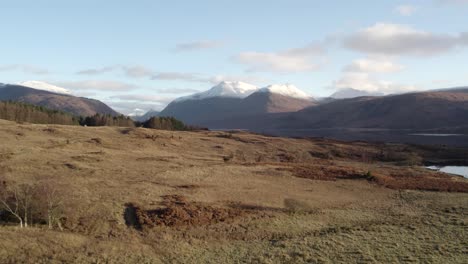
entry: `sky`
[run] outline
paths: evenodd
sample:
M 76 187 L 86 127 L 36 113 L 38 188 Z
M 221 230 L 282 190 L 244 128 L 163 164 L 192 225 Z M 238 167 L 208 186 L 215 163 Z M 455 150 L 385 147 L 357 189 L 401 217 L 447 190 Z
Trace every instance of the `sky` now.
M 76 95 L 99 99 L 125 114 L 152 109 L 161 110 L 174 98 L 206 90 L 222 81 L 242 81 L 262 87 L 271 84 L 293 84 L 314 97 L 325 97 L 340 89 L 351 88 L 375 92 L 391 93 L 435 89 L 468 85 L 468 0 L 363 1 L 265 0 L 210 0 L 187 1 L 127 0 L 67 0 L 0 0 L 2 19 L 0 26 L 0 83 L 14 83 L 31 80 L 39 80 L 71 90 Z

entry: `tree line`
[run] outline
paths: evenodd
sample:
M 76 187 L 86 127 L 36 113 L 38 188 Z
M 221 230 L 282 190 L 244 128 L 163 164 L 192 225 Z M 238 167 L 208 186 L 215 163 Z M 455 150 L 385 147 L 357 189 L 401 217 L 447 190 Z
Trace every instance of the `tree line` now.
M 75 125 L 79 125 L 79 119 L 72 115 L 61 111 L 48 109 L 42 106 L 33 105 L 19 102 L 5 101 L 0 101 L 0 119 L 2 119 L 19 122 L 25 122 L 41 124 L 52 124 Z
M 20 102 L 6 101 L 0 101 L 0 119 L 2 119 L 19 122 L 24 122 L 40 124 L 80 125 L 83 126 L 108 126 L 131 127 L 142 127 L 154 129 L 171 130 L 185 131 L 202 130 L 206 129 L 198 127 L 186 125 L 181 121 L 173 117 L 152 117 L 143 122 L 134 121 L 129 117 L 122 115 L 114 116 L 107 114 L 100 114 L 98 113 L 92 116 L 78 117 L 68 113 L 57 110 L 52 110 L 45 107 Z

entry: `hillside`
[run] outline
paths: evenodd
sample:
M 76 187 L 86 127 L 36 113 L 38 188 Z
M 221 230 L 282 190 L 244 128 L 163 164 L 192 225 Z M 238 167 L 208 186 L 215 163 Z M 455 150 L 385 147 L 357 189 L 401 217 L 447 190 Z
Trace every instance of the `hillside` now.
M 328 140 L 307 140 L 269 137 L 245 133 L 205 132 L 176 132 L 140 128 L 90 127 L 50 125 L 28 125 L 0 120 L 0 186 L 35 190 L 32 205 L 35 210 L 28 228 L 19 229 L 17 220 L 0 211 L 0 258 L 11 263 L 47 263 L 72 262 L 95 263 L 200 263 L 223 259 L 225 263 L 248 262 L 292 262 L 296 263 L 331 262 L 352 262 L 359 259 L 385 263 L 424 259 L 440 263 L 462 263 L 467 257 L 459 247 L 465 242 L 465 224 L 468 201 L 468 183 L 466 179 L 428 170 L 417 166 L 430 160 L 443 162 L 457 159 L 467 165 L 466 149 L 433 148 L 388 144 L 346 143 Z M 54 224 L 50 230 L 41 212 L 47 197 L 53 197 L 55 215 L 62 225 Z
M 239 114 L 245 116 L 256 114 L 276 113 L 295 112 L 311 106 L 315 105 L 317 103 L 312 100 L 292 97 L 270 92 L 257 92 L 253 94 L 242 100 L 238 108 L 238 112 L 242 114 Z
M 468 88 L 464 89 L 430 92 L 413 93 L 380 97 L 363 97 L 339 100 L 302 110 L 285 118 L 279 123 L 279 127 L 296 128 L 330 128 L 337 127 L 360 128 L 414 129 L 427 129 L 464 126 L 468 126 Z
M 8 84 L 0 86 L 0 101 L 8 101 L 8 100 L 27 103 L 39 106 L 43 106 L 50 109 L 57 110 L 73 114 L 79 116 L 90 116 L 98 113 L 103 114 L 118 115 L 118 113 L 102 102 L 94 99 L 91 99 L 64 94 L 55 93 L 48 91 L 35 89 L 18 85 L 9 85 Z
M 74 125 L 79 125 L 79 119 L 73 115 L 55 110 L 51 110 L 40 106 L 31 105 L 23 103 L 8 101 L 4 102 L 0 101 L 0 119 L 1 119 L 19 122 L 25 122 L 39 124 L 51 124 Z
M 238 115 L 236 110 L 242 99 L 229 97 L 212 97 L 203 99 L 193 100 L 173 101 L 160 112 L 158 116 L 172 116 L 183 121 L 184 123 L 203 126 L 210 120 L 226 120 L 231 117 Z

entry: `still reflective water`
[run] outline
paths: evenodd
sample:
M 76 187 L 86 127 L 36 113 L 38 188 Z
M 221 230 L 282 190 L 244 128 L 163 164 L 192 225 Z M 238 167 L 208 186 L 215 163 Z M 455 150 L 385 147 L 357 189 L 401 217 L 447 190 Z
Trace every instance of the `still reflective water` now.
M 436 166 L 429 166 L 428 169 L 435 170 L 447 173 L 458 175 L 460 175 L 466 178 L 468 178 L 468 166 L 444 166 L 440 167 Z

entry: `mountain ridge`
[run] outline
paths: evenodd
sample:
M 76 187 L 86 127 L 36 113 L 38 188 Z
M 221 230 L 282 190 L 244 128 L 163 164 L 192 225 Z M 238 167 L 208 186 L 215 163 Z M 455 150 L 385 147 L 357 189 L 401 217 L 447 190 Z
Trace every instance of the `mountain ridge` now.
M 55 110 L 58 110 L 80 116 L 90 116 L 97 113 L 115 116 L 120 114 L 99 100 L 75 96 L 67 94 L 61 94 L 43 90 L 36 89 L 19 85 L 5 84 L 7 85 L 0 86 L 0 100 L 5 101 L 11 100 L 12 101 L 22 102 L 45 107 Z
M 182 97 L 182 99 L 176 99 L 160 112 L 159 116 L 173 116 L 188 124 L 205 125 L 211 122 L 227 119 L 270 113 L 275 113 L 297 111 L 306 107 L 315 105 L 316 101 L 293 85 L 272 85 L 262 88 L 258 88 L 252 85 L 245 83 L 237 82 L 223 82 L 207 91 L 190 96 Z M 229 91 L 223 94 L 222 91 Z

